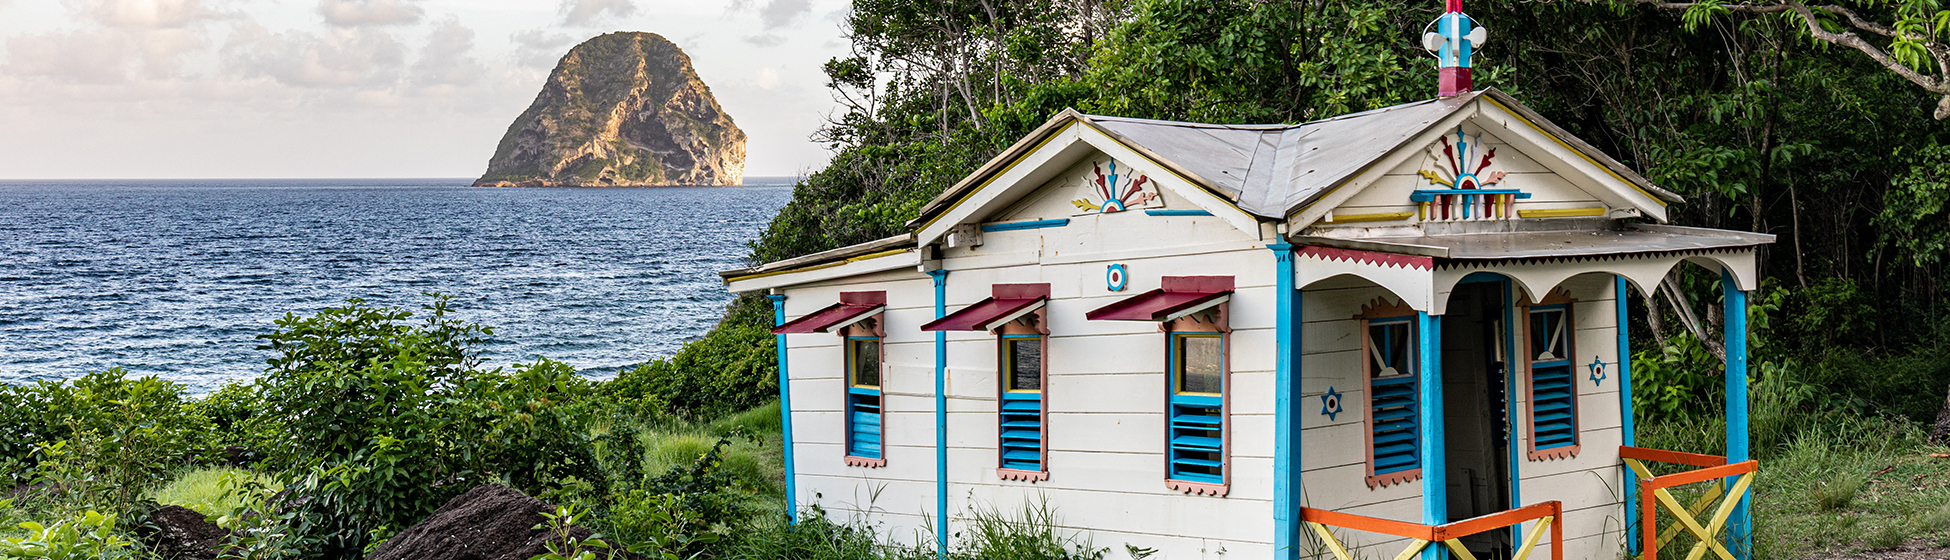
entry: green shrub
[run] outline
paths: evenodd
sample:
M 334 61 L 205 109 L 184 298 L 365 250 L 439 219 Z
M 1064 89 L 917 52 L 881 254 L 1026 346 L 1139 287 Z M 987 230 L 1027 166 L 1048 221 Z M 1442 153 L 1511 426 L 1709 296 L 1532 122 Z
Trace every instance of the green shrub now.
M 62 560 L 100 560 L 132 557 L 130 542 L 120 537 L 116 532 L 115 516 L 90 510 L 45 526 L 34 522 L 21 523 L 19 527 L 28 531 L 28 536 L 0 540 L 0 560 L 29 559 Z
M 777 397 L 777 370 L 775 341 L 769 329 L 773 319 L 768 301 L 748 295 L 735 300 L 718 326 L 701 338 L 686 345 L 668 359 L 659 359 L 623 372 L 603 386 L 602 392 L 611 398 L 630 399 L 653 398 L 665 404 L 672 413 L 691 419 L 711 418 L 750 409 Z
M 1109 548 L 1096 548 L 1086 536 L 1067 534 L 1059 528 L 1055 511 L 1044 502 L 1026 503 L 1014 512 L 979 506 L 972 508 L 960 536 L 962 540 L 957 556 L 975 559 L 1101 560 L 1107 556 Z

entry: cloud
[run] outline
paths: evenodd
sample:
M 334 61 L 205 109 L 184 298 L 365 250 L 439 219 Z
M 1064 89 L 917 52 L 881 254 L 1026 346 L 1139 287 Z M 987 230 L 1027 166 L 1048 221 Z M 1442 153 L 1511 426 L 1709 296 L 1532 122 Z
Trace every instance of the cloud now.
M 620 18 L 633 15 L 637 8 L 633 0 L 562 0 L 560 8 L 564 23 L 570 25 L 588 25 L 606 16 Z
M 201 0 L 68 0 L 63 3 L 74 13 L 94 22 L 108 27 L 140 29 L 177 29 L 189 27 L 204 21 L 225 18 L 231 15 L 205 7 Z
M 396 25 L 417 23 L 424 17 L 424 10 L 406 0 L 320 0 L 317 10 L 324 18 L 326 22 L 334 26 L 351 27 L 375 25 Z
M 117 83 L 126 81 L 134 59 L 130 43 L 126 36 L 101 30 L 92 30 L 11 37 L 7 39 L 7 72 L 15 75 L 48 77 L 66 81 L 95 84 Z
M 777 34 L 762 34 L 742 37 L 742 40 L 753 45 L 767 48 L 779 46 L 785 43 L 786 39 L 782 36 Z
M 360 88 L 389 87 L 398 81 L 405 58 L 405 46 L 384 31 L 362 28 L 336 29 L 320 35 L 299 31 L 273 32 L 252 22 L 236 30 L 218 53 L 227 72 L 246 78 L 266 77 L 286 85 L 307 88 Z
M 410 70 L 411 79 L 415 86 L 424 87 L 444 85 L 467 85 L 475 82 L 487 72 L 485 66 L 472 56 L 475 35 L 474 31 L 461 25 L 456 17 L 451 16 L 438 23 L 430 33 L 420 58 Z
M 541 30 L 532 30 L 513 33 L 510 40 L 516 44 L 514 55 L 518 65 L 525 68 L 547 70 L 552 69 L 567 52 L 569 46 L 575 43 L 574 37 L 563 33 L 551 33 Z
M 811 8 L 809 0 L 771 0 L 758 10 L 761 20 L 766 30 L 772 30 L 793 25 L 804 16 L 809 13 Z
M 794 26 L 811 11 L 810 0 L 763 0 L 762 6 L 757 3 L 761 0 L 733 0 L 728 4 L 727 14 L 756 10 L 765 30 L 769 31 Z

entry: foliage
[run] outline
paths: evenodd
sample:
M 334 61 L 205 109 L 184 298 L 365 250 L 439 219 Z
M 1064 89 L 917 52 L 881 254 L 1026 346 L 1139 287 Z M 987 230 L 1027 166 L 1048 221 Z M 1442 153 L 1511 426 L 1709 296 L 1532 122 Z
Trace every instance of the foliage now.
M 205 467 L 186 470 L 167 482 L 150 489 L 142 497 L 158 504 L 182 506 L 206 515 L 218 517 L 236 515 L 245 506 L 237 491 L 241 485 L 250 483 L 273 484 L 273 480 L 269 477 L 241 469 L 224 467 Z
M 620 550 L 601 538 L 600 534 L 580 539 L 573 536 L 573 529 L 581 520 L 583 512 L 578 511 L 573 504 L 556 507 L 555 511 L 540 513 L 546 520 L 533 529 L 546 529 L 549 535 L 543 543 L 547 552 L 529 560 L 598 560 L 597 550 L 605 551 L 601 558 L 612 560 L 623 556 L 625 552 L 636 553 L 644 551 L 640 546 Z M 675 555 L 663 554 L 664 559 L 677 559 Z
M 69 518 L 60 520 L 46 526 L 35 522 L 22 522 L 19 527 L 28 531 L 29 536 L 0 540 L 0 559 L 94 560 L 130 557 L 130 542 L 116 534 L 115 516 L 89 510 Z
M 1899 249 L 1908 260 L 1920 268 L 1939 264 L 1950 255 L 1950 147 L 1933 143 L 1917 149 L 1909 158 L 1911 166 L 1895 179 L 1883 196 L 1883 207 L 1874 222 L 1881 229 L 1882 241 Z M 1899 147 L 1897 156 L 1904 155 Z
M 0 449 L 19 453 L 0 463 L 0 484 L 46 483 L 68 503 L 105 510 L 112 514 L 127 513 L 141 487 L 203 454 L 207 448 L 207 422 L 187 410 L 183 385 L 151 376 L 132 379 L 120 368 L 91 373 L 65 382 L 43 381 L 28 385 L 0 388 L 0 400 L 11 401 L 0 413 Z
M 1864 482 L 1862 474 L 1853 472 L 1840 472 L 1832 479 L 1813 489 L 1813 497 L 1815 502 L 1822 511 L 1831 511 L 1846 508 L 1853 502 Z
M 249 420 L 260 425 L 252 431 L 268 436 L 264 450 L 267 465 L 275 469 L 303 468 L 318 459 L 343 461 L 380 438 L 387 438 L 417 451 L 433 451 L 431 458 L 438 462 L 440 442 L 432 439 L 440 426 L 439 406 L 452 400 L 458 387 L 475 378 L 479 346 L 493 333 L 491 328 L 466 324 L 448 316 L 448 297 L 429 293 L 434 301 L 425 307 L 428 316 L 417 324 L 408 322 L 414 313 L 396 308 L 372 307 L 357 299 L 348 299 L 345 306 L 325 309 L 312 316 L 287 315 L 276 322 L 276 331 L 257 337 L 266 341 L 260 348 L 274 352 L 262 383 L 263 413 Z
M 702 339 L 686 345 L 670 358 L 655 360 L 624 372 L 603 386 L 602 392 L 613 399 L 642 400 L 642 406 L 660 409 L 689 418 L 711 418 L 751 408 L 767 401 L 778 393 L 776 351 L 769 329 L 771 314 L 769 301 L 747 295 L 734 302 L 719 326 Z
M 648 479 L 616 500 L 616 507 L 608 521 L 614 534 L 624 541 L 649 545 L 660 554 L 673 558 L 689 558 L 704 552 L 706 546 L 727 538 L 737 522 L 744 520 L 749 512 L 740 507 L 739 476 L 724 467 L 723 454 L 732 441 L 729 437 L 719 439 L 708 451 L 696 456 L 689 464 L 674 466 L 664 473 Z

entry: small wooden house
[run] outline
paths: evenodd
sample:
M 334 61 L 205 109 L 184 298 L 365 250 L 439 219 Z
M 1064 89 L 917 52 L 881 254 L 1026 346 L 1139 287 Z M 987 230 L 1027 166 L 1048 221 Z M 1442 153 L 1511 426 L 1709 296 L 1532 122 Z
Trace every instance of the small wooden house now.
M 945 547 L 971 510 L 1047 503 L 1063 522 L 1123 557 L 1125 544 L 1160 551 L 1162 558 L 1293 558 L 1341 545 L 1386 559 L 1405 549 L 1505 558 L 1553 546 L 1566 558 L 1620 558 L 1639 545 L 1641 504 L 1631 460 L 1705 460 L 1632 448 L 1625 291 L 1652 292 L 1674 268 L 1692 262 L 1725 277 L 1730 367 L 1745 372 L 1744 292 L 1756 288 L 1755 251 L 1772 236 L 1662 225 L 1676 197 L 1497 90 L 1470 92 L 1445 70 L 1445 97 L 1296 125 L 1237 126 L 1094 116 L 1065 111 L 929 203 L 901 236 L 722 274 L 733 292 L 765 292 L 775 301 L 790 508 L 817 505 L 840 520 L 859 515 L 896 532 L 935 535 Z M 1745 375 L 1729 375 L 1729 459 L 1745 460 Z M 1744 512 L 1723 515 L 1740 532 Z

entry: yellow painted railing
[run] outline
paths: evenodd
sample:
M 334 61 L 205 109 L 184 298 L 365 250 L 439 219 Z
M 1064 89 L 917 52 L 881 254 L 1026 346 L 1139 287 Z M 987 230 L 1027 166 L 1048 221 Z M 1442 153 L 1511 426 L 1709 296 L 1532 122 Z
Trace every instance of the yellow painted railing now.
M 1718 537 L 1750 485 L 1758 466 L 1756 460 L 1727 465 L 1726 457 L 1622 446 L 1619 455 L 1640 481 L 1641 560 L 1657 560 L 1659 548 L 1668 544 L 1683 531 L 1692 534 L 1697 541 L 1687 555 L 1687 560 L 1698 560 L 1710 551 L 1723 560 L 1738 560 L 1720 541 Z M 1690 506 L 1684 505 L 1667 490 L 1676 486 L 1712 482 L 1707 492 Z M 1655 477 L 1646 465 L 1646 461 L 1692 466 L 1698 469 Z M 1657 506 L 1664 506 L 1675 520 L 1661 532 L 1657 525 Z M 1719 507 L 1703 525 L 1697 517 L 1718 499 Z M 1734 477 L 1731 489 L 1724 492 L 1724 479 Z
M 1394 560 L 1408 560 L 1430 545 L 1439 542 L 1447 546 L 1459 560 L 1477 560 L 1459 540 L 1465 537 L 1534 520 L 1540 521 L 1527 535 L 1511 560 L 1526 560 L 1535 549 L 1546 532 L 1550 535 L 1551 560 L 1563 560 L 1561 528 L 1562 507 L 1559 501 L 1551 501 L 1442 525 L 1424 525 L 1302 507 L 1301 517 L 1340 560 L 1355 560 L 1347 549 L 1330 531 L 1329 526 L 1402 537 L 1412 539 L 1409 547 L 1396 556 Z

